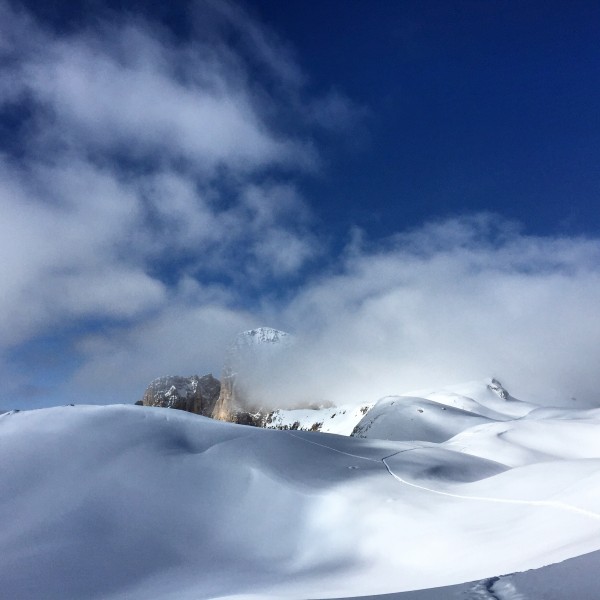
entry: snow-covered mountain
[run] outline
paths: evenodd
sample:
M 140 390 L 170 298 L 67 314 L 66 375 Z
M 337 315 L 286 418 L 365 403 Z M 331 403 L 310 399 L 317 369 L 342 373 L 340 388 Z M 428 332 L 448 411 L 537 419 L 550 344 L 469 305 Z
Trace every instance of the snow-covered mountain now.
M 435 391 L 427 390 L 396 396 L 388 396 L 374 402 L 319 408 L 290 409 L 278 409 L 269 414 L 261 425 L 268 428 L 316 431 L 361 437 L 399 441 L 408 440 L 419 440 L 433 442 L 443 442 L 466 429 L 476 425 L 523 417 L 538 406 L 514 398 L 495 378 L 485 380 L 472 382 Z
M 254 329 L 248 330 L 240 333 L 228 349 L 226 365 L 233 368 L 246 360 L 249 351 L 254 359 L 275 348 L 288 347 L 293 343 L 293 336 L 286 332 L 269 327 L 259 327 Z
M 126 406 L 64 407 L 0 415 L 0 513 L 0 566 L 1 596 L 15 600 L 76 600 L 98 598 L 109 600 L 191 600 L 219 598 L 335 598 L 428 589 L 413 598 L 452 598 L 434 587 L 485 580 L 462 589 L 466 598 L 520 598 L 517 576 L 512 583 L 494 576 L 536 568 L 600 549 L 600 410 L 549 410 L 503 397 L 487 388 L 490 381 L 437 392 L 438 417 L 450 416 L 478 405 L 488 420 L 466 428 L 446 442 L 378 440 L 302 431 L 277 431 L 226 423 L 170 409 Z M 546 596 L 581 599 L 574 574 L 570 596 Z M 494 420 L 504 402 L 513 416 Z M 385 400 L 380 408 L 392 416 L 397 405 Z M 412 406 L 415 395 L 403 397 Z
M 517 400 L 495 379 L 436 390 L 427 390 L 383 398 L 376 402 L 371 398 L 365 398 L 359 403 L 334 406 L 328 404 L 315 406 L 313 401 L 295 402 L 293 406 L 279 391 L 296 339 L 287 332 L 268 327 L 258 327 L 239 334 L 227 349 L 220 382 L 210 375 L 189 378 L 170 376 L 155 379 L 147 388 L 142 403 L 147 406 L 157 406 L 182 409 L 223 421 L 274 429 L 285 429 L 354 435 L 359 437 L 395 440 L 420 440 L 436 442 L 445 441 L 470 426 L 520 417 L 534 409 L 535 405 Z
M 0 510 L 11 517 L 0 525 L 0 581 L 12 600 L 48 599 L 169 600 L 268 598 L 320 599 L 391 593 L 400 600 L 446 600 L 450 598 L 512 600 L 539 600 L 524 591 L 544 589 L 547 599 L 597 600 L 592 586 L 575 566 L 539 573 L 563 573 L 552 580 L 544 575 L 505 575 L 580 557 L 569 565 L 600 564 L 600 410 L 546 408 L 513 396 L 496 378 L 436 389 L 418 390 L 342 406 L 302 406 L 279 408 L 272 403 L 278 367 L 288 360 L 295 343 L 290 335 L 267 327 L 241 333 L 228 350 L 217 401 L 217 379 L 162 377 L 149 386 L 144 403 L 153 410 L 128 407 L 70 407 L 0 415 L 0 449 L 8 467 L 0 472 Z M 176 408 L 213 416 L 212 420 L 156 406 Z

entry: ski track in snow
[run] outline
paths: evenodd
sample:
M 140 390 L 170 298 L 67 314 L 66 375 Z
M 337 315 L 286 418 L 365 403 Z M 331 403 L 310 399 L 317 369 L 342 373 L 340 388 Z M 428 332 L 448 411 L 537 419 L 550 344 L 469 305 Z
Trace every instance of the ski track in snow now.
M 440 495 L 461 499 L 474 501 L 534 506 L 548 507 L 571 512 L 582 515 L 595 520 L 600 520 L 600 514 L 566 503 L 558 501 L 546 500 L 525 500 L 498 498 L 481 496 L 470 496 L 440 491 L 413 483 L 405 480 L 393 472 L 385 460 L 400 453 L 400 452 L 390 456 L 383 458 L 382 461 L 390 475 L 405 485 Z
M 527 600 L 526 596 L 519 592 L 510 579 L 510 576 L 506 577 L 494 577 L 476 582 L 474 586 L 468 591 L 466 597 L 470 600 Z
M 325 448 L 332 451 L 351 457 L 378 463 L 381 462 L 381 459 L 374 459 L 350 453 L 333 448 L 324 444 L 319 443 L 311 440 L 306 439 L 288 431 L 289 435 L 302 441 L 308 443 Z M 389 458 L 391 455 L 385 458 Z
M 443 496 L 465 500 L 482 502 L 543 507 L 556 509 L 574 513 L 596 520 L 600 520 L 600 513 L 596 513 L 564 502 L 548 500 L 526 500 L 499 498 L 482 496 L 471 496 L 441 491 L 414 483 L 406 480 L 394 473 L 387 462 L 387 460 L 399 454 L 413 450 L 424 448 L 423 446 L 419 446 L 398 451 L 381 459 L 374 459 L 342 451 L 324 444 L 309 440 L 294 434 L 290 432 L 290 435 L 304 442 L 323 447 L 335 452 L 356 458 L 372 462 L 383 463 L 388 473 L 401 484 L 435 494 Z

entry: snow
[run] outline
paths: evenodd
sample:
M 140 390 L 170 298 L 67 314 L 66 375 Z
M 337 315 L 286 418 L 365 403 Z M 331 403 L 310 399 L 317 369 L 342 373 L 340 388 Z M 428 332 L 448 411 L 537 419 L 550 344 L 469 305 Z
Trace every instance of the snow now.
M 314 409 L 292 409 L 288 410 L 280 409 L 273 412 L 267 420 L 265 427 L 275 429 L 289 429 L 305 431 L 317 431 L 349 436 L 363 417 L 373 407 L 373 403 L 364 403 L 359 405 L 344 405 Z
M 421 439 L 384 440 L 299 431 L 276 431 L 224 423 L 166 408 L 124 406 L 66 407 L 5 414 L 0 418 L 0 512 L 0 576 L 3 597 L 14 599 L 192 600 L 215 598 L 338 598 L 400 592 L 397 598 L 450 598 L 430 588 L 462 584 L 458 589 L 500 598 L 516 598 L 528 575 L 476 583 L 508 573 L 537 568 L 600 549 L 600 410 L 537 409 L 508 395 L 505 399 L 481 382 L 460 388 L 383 400 L 363 417 L 381 415 L 369 430 L 393 431 L 399 425 L 402 439 L 411 433 L 404 419 L 414 408 L 422 408 L 415 430 Z M 449 436 L 439 443 L 430 438 Z
M 535 600 L 598 600 L 598 586 L 595 574 L 600 567 L 600 552 L 594 552 L 535 570 L 485 579 L 480 581 L 436 588 L 385 595 L 362 597 L 362 600 Z
M 407 440 L 425 440 L 435 442 L 442 442 L 470 427 L 491 421 L 487 418 L 453 406 L 444 406 L 437 402 L 416 397 L 398 396 L 392 396 L 380 400 L 362 419 L 356 426 L 355 436 L 402 441 Z
M 515 398 L 508 393 L 496 379 L 480 381 L 473 381 L 445 387 L 444 389 L 428 390 L 402 394 L 406 396 L 412 396 L 419 397 L 495 419 L 503 419 L 520 418 L 539 408 L 539 404 L 523 401 Z
M 265 326 L 241 332 L 237 337 L 235 344 L 238 345 L 247 345 L 267 343 L 280 343 L 287 344 L 291 343 L 292 337 L 289 333 Z
M 382 398 L 374 406 L 357 425 L 354 436 L 393 440 L 421 440 L 433 442 L 443 442 L 460 433 L 476 426 L 521 419 L 535 412 L 540 407 L 532 403 L 521 401 L 511 396 L 496 379 L 470 382 L 436 391 L 427 390 Z
M 228 349 L 229 360 L 236 360 L 239 355 L 243 356 L 248 353 L 254 353 L 258 352 L 263 353 L 268 351 L 268 349 L 283 348 L 289 348 L 293 343 L 294 339 L 292 335 L 283 331 L 268 327 L 260 327 L 252 330 L 245 331 L 239 334 Z

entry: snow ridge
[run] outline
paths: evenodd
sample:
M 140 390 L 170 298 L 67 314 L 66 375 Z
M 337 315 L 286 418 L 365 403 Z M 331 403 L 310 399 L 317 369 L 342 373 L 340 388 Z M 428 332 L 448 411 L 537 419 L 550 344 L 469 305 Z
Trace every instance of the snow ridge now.
M 518 600 L 520 592 L 501 574 L 533 569 L 600 549 L 600 410 L 531 410 L 531 405 L 488 388 L 489 380 L 420 396 L 397 396 L 382 402 L 378 424 L 399 411 L 412 416 L 422 432 L 440 432 L 443 420 L 466 419 L 462 432 L 441 443 L 425 439 L 386 440 L 297 431 L 277 431 L 240 426 L 165 408 L 107 407 L 63 407 L 2 415 L 0 419 L 0 446 L 5 466 L 0 472 L 0 510 L 12 518 L 0 521 L 0 577 L 6 597 L 17 600 L 78 600 L 95 596 L 115 600 L 189 600 L 235 597 L 318 599 L 408 591 L 463 583 L 483 598 Z M 396 437 L 406 437 L 411 431 L 403 428 Z M 473 427 L 468 418 L 484 419 Z

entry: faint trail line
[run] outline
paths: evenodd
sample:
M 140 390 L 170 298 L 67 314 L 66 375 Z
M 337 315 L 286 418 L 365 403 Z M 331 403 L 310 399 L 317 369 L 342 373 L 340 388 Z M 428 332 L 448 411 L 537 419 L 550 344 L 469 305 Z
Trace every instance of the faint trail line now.
M 402 453 L 423 448 L 422 446 L 418 446 L 398 451 L 381 459 L 375 459 L 354 454 L 342 451 L 327 445 L 306 439 L 288 431 L 288 434 L 304 442 L 325 448 L 331 451 L 348 456 L 372 462 L 383 463 L 388 473 L 401 484 L 431 493 L 443 496 L 466 500 L 484 502 L 519 505 L 547 507 L 566 511 L 585 516 L 592 519 L 600 521 L 600 514 L 559 501 L 545 500 L 525 500 L 509 499 L 479 496 L 471 496 L 442 491 L 427 487 L 414 483 L 408 481 L 393 472 L 386 460 Z
M 319 446 L 335 452 L 355 458 L 359 458 L 360 459 L 378 463 L 381 462 L 381 459 L 375 459 L 354 454 L 342 451 L 332 447 L 310 440 L 306 439 L 288 431 L 289 435 L 304 442 Z M 398 453 L 394 453 L 392 456 Z
M 386 468 L 389 474 L 402 484 L 418 489 L 443 496 L 466 500 L 497 503 L 547 507 L 571 512 L 585 516 L 600 521 L 600 514 L 559 501 L 545 500 L 525 500 L 509 499 L 479 496 L 470 496 L 441 491 L 410 482 L 402 478 L 392 471 L 386 460 L 399 453 L 383 458 L 382 461 Z

